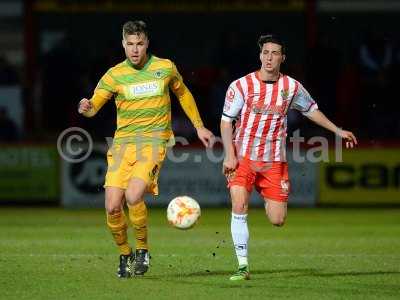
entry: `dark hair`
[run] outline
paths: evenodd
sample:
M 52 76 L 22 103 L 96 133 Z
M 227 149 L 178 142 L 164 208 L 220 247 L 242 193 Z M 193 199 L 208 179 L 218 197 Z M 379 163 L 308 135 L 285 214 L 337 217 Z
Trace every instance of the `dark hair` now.
M 285 45 L 283 41 L 279 36 L 272 34 L 266 34 L 268 35 L 263 35 L 258 39 L 258 43 L 260 50 L 261 51 L 265 43 L 273 43 L 277 44 L 281 46 L 281 50 L 282 54 L 284 54 L 286 53 L 286 49 Z
M 137 21 L 130 21 L 126 22 L 123 26 L 122 33 L 123 38 L 128 35 L 132 35 L 136 34 L 138 35 L 142 33 L 148 38 L 149 38 L 149 36 L 146 23 L 145 22 L 140 20 L 135 20 Z

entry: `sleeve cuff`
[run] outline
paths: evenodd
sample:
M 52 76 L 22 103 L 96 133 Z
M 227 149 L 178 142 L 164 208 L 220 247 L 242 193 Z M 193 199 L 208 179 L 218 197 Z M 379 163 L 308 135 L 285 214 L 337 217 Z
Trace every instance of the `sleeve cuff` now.
M 204 127 L 204 125 L 202 121 L 200 120 L 197 121 L 193 123 L 193 124 L 196 129 Z
M 309 108 L 308 109 L 308 110 L 302 112 L 303 115 L 306 116 L 307 116 L 314 111 L 318 109 L 318 106 L 316 102 L 312 103 L 314 104 L 311 104 Z
M 229 117 L 226 115 L 222 115 L 221 120 L 227 122 L 232 122 L 234 119 L 235 118 Z

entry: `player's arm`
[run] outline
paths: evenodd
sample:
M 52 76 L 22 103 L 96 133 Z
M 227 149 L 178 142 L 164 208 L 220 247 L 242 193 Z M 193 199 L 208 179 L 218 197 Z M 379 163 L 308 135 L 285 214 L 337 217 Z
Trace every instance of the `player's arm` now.
M 237 88 L 233 82 L 228 89 L 226 94 L 224 106 L 220 126 L 221 136 L 223 144 L 225 155 L 223 163 L 223 168 L 222 170 L 223 174 L 229 177 L 235 170 L 237 166 L 238 162 L 235 152 L 233 141 L 233 129 L 232 122 L 236 119 L 240 112 L 244 104 L 244 100 L 243 96 Z
M 355 144 L 356 146 L 357 144 L 357 140 L 353 133 L 349 131 L 340 129 L 323 114 L 320 110 L 316 109 L 307 115 L 308 118 L 318 125 L 327 129 L 340 136 L 340 137 L 346 141 L 346 148 L 353 148 Z
M 86 117 L 93 117 L 101 108 L 111 97 L 112 95 L 108 98 L 99 96 L 95 93 L 92 97 L 91 99 L 83 98 L 80 102 L 79 101 L 78 112 Z
M 111 75 L 109 70 L 100 80 L 95 90 L 91 99 L 83 98 L 79 103 L 78 108 L 78 112 L 86 117 L 93 117 L 101 108 L 107 101 L 111 99 L 115 92 L 115 84 L 113 79 Z
M 349 131 L 343 130 L 339 128 L 324 115 L 318 108 L 318 106 L 304 87 L 299 83 L 299 87 L 296 94 L 293 99 L 291 107 L 298 110 L 309 119 L 318 125 L 325 128 L 330 131 L 338 135 L 346 141 L 346 148 L 352 148 L 357 144 L 357 140 L 353 133 Z
M 172 79 L 170 83 L 170 88 L 178 98 L 179 102 L 185 113 L 192 123 L 196 130 L 199 138 L 206 147 L 211 147 L 214 137 L 211 131 L 204 127 L 204 125 L 199 113 L 198 109 L 192 94 L 189 89 L 185 85 L 181 76 L 177 70 L 175 65 L 173 63 L 173 70 Z
M 226 176 L 228 176 L 236 169 L 238 161 L 236 156 L 234 147 L 233 142 L 233 131 L 232 122 L 221 119 L 220 128 L 221 136 L 223 144 L 224 150 L 224 157 L 222 173 Z

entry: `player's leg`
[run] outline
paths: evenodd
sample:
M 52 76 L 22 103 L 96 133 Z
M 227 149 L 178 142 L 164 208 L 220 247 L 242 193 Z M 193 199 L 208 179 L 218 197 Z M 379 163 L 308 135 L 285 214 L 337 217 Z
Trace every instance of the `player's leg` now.
M 130 220 L 136 232 L 136 237 L 137 243 L 136 245 L 134 271 L 135 275 L 142 275 L 149 270 L 149 253 L 147 239 L 147 209 L 144 200 L 144 196 L 145 192 L 149 192 L 154 195 L 158 195 L 158 190 L 157 181 L 160 168 L 165 155 L 165 148 L 157 148 L 146 148 L 142 149 L 142 155 L 143 159 L 137 161 L 134 165 L 131 174 L 132 178 L 130 180 L 125 194 L 129 209 L 129 214 Z
M 148 255 L 149 249 L 147 240 L 148 240 L 147 220 L 148 216 L 145 201 L 141 201 L 134 206 L 128 205 L 129 211 L 129 217 L 134 229 L 135 239 L 136 243 L 135 244 L 135 256 L 136 258 L 134 266 L 134 271 L 135 275 L 142 275 L 147 271 L 149 266 L 148 259 L 149 253 Z
M 126 218 L 123 209 L 123 204 L 124 190 L 116 187 L 105 187 L 105 202 L 107 218 L 107 224 L 119 249 L 121 255 L 127 255 L 131 253 L 131 248 L 128 243 L 127 232 L 127 227 Z
M 239 161 L 238 167 L 231 178 L 228 179 L 228 185 L 230 190 L 232 205 L 231 227 L 231 231 L 234 247 L 238 262 L 238 269 L 236 273 L 230 277 L 230 280 L 244 280 L 249 279 L 248 254 L 249 230 L 248 231 L 247 219 L 248 203 L 255 177 L 255 173 L 251 168 L 249 160 L 243 159 Z
M 137 216 L 142 216 L 138 223 L 142 223 L 137 227 L 141 227 L 142 238 L 145 238 L 146 243 L 145 246 L 147 248 L 140 248 L 137 243 L 135 252 L 134 275 L 143 275 L 148 271 L 149 265 L 149 254 L 147 242 L 147 210 L 145 211 L 146 207 L 144 203 L 144 195 L 149 184 L 142 179 L 138 178 L 132 178 L 129 182 L 125 195 L 129 209 L 129 216 L 130 220 L 134 227 L 138 224 Z
M 123 204 L 124 190 L 117 187 L 105 186 L 105 204 L 107 219 L 107 224 L 117 246 L 118 246 L 120 254 L 120 261 L 117 273 L 117 276 L 125 278 L 131 276 L 132 271 L 133 255 L 131 247 L 128 243 L 127 230 L 127 224 L 126 219 L 123 208 Z
M 279 227 L 284 225 L 286 219 L 287 213 L 287 202 L 285 201 L 277 201 L 272 199 L 264 198 L 265 202 L 265 208 L 266 214 L 268 218 L 271 223 L 272 224 Z
M 232 204 L 231 227 L 231 233 L 234 247 L 237 258 L 238 264 L 238 271 L 230 277 L 230 280 L 244 280 L 249 279 L 248 256 L 248 250 L 249 232 L 247 223 L 247 219 L 248 203 L 250 194 L 246 188 L 242 186 L 232 186 L 230 189 Z
M 287 163 L 282 162 L 269 163 L 268 168 L 265 168 L 265 171 L 259 173 L 256 179 L 256 186 L 265 200 L 265 211 L 268 218 L 271 223 L 276 226 L 283 226 L 287 215 L 287 203 L 289 192 L 289 184 Z
M 134 230 L 135 238 L 135 249 L 144 249 L 148 250 L 148 237 L 147 222 L 148 214 L 146 205 L 145 201 L 141 201 L 137 204 L 133 206 L 128 204 L 129 214 L 129 218 L 132 224 Z
M 147 188 L 147 183 L 143 179 L 134 177 L 130 179 L 128 186 L 125 192 L 125 197 L 128 205 L 132 207 L 134 207 L 145 199 L 143 198 Z
M 134 255 L 130 246 L 128 243 L 127 230 L 127 223 L 123 208 L 124 202 L 125 191 L 127 187 L 130 174 L 131 165 L 131 158 L 134 157 L 134 151 L 127 145 L 114 145 L 107 153 L 108 168 L 105 180 L 106 200 L 107 223 L 114 238 L 114 239 L 120 250 L 120 264 L 117 273 L 119 277 L 130 277 L 133 272 L 133 267 Z

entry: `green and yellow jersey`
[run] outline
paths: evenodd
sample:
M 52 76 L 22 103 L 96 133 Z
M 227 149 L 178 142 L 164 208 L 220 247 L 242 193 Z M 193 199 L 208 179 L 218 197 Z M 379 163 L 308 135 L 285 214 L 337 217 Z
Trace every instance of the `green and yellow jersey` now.
M 105 103 L 114 97 L 117 111 L 117 126 L 114 138 L 114 144 L 134 143 L 145 140 L 166 142 L 174 138 L 171 126 L 171 105 L 169 89 L 174 92 L 186 114 L 196 128 L 204 127 L 192 94 L 185 85 L 182 78 L 173 62 L 167 59 L 162 59 L 152 55 L 142 69 L 136 69 L 128 59 L 109 69 L 101 78 L 90 100 L 93 106 L 91 110 L 83 115 L 90 117 L 96 114 Z

